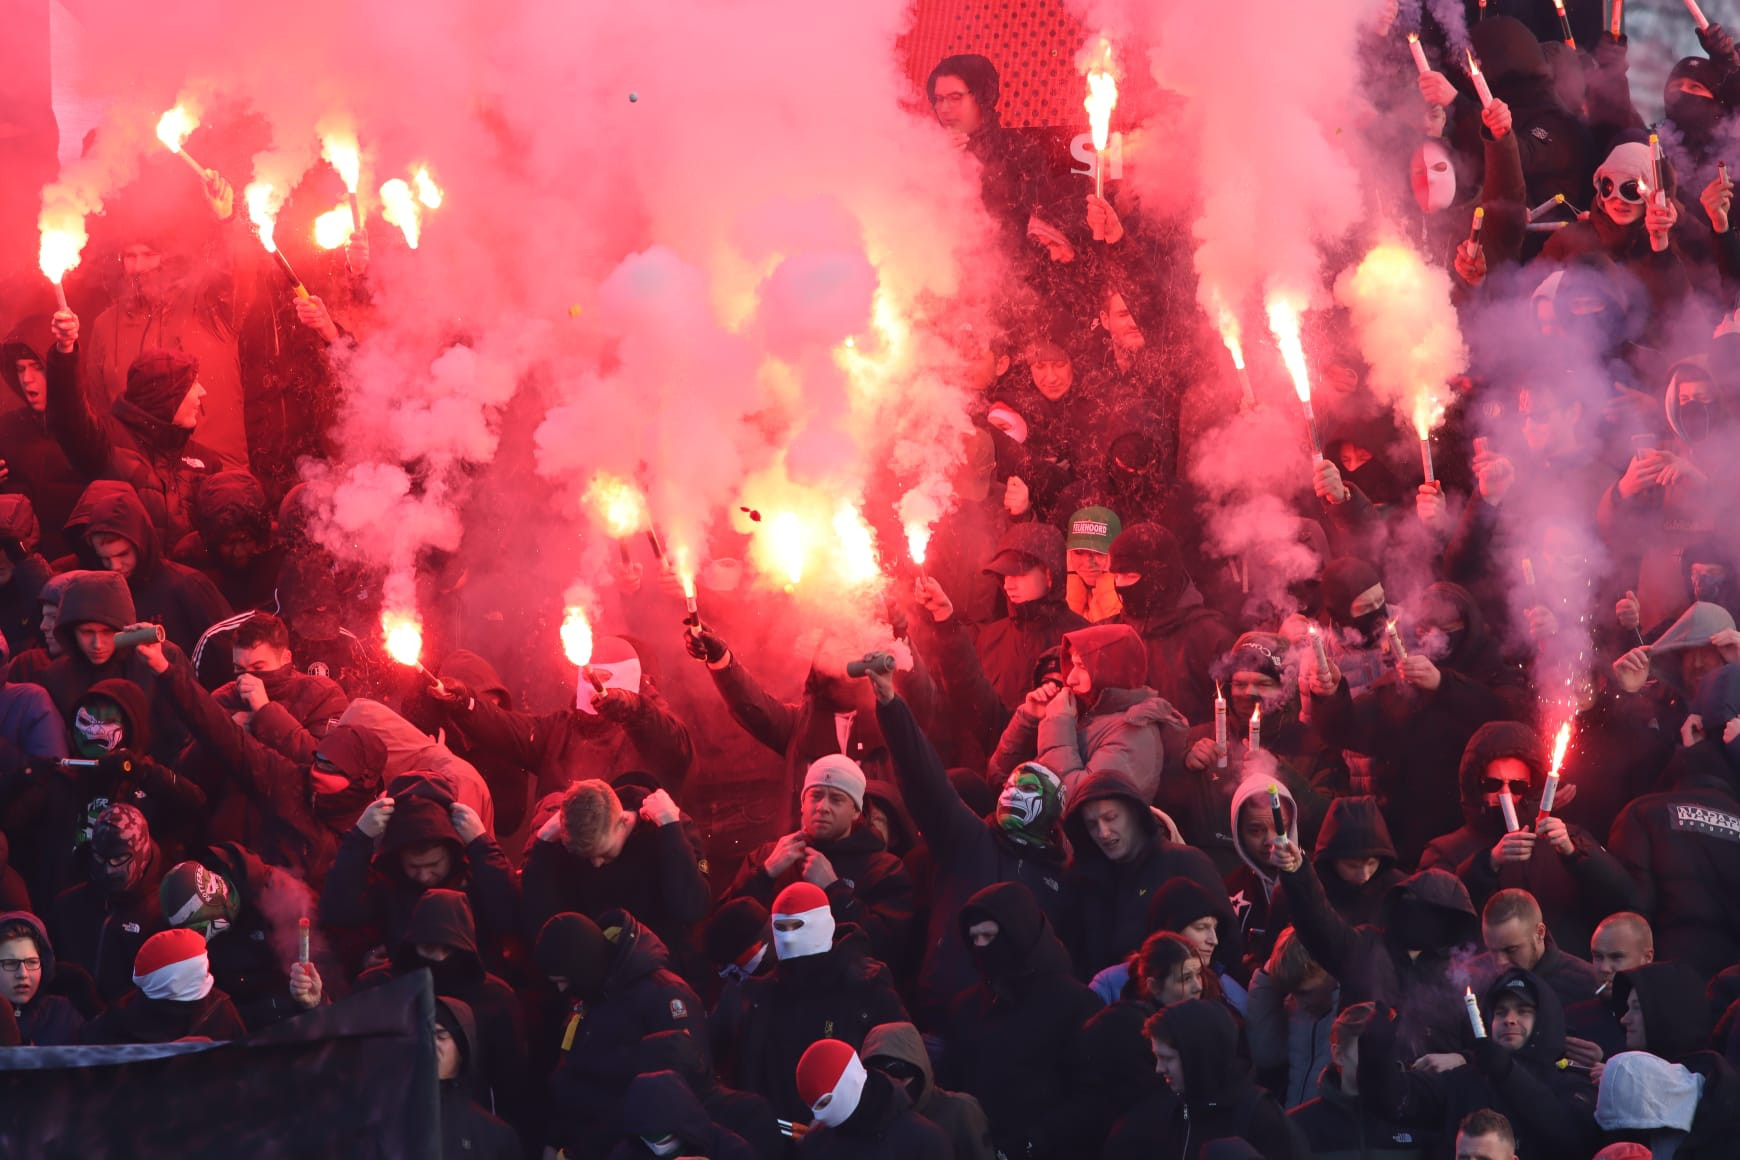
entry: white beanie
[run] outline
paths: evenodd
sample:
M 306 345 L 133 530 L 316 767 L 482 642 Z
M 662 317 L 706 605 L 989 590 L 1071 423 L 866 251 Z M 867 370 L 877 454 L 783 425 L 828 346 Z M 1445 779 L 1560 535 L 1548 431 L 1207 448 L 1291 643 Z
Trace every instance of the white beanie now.
M 805 792 L 816 785 L 837 789 L 847 794 L 861 812 L 863 808 L 867 781 L 861 766 L 850 758 L 840 754 L 831 754 L 819 758 L 811 763 L 806 774 L 803 787 Z

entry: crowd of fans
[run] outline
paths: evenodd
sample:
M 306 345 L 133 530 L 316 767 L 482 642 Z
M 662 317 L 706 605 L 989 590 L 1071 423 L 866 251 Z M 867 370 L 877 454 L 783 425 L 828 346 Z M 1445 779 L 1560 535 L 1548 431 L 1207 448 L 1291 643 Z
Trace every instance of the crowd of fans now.
M 1670 74 L 1659 161 L 1628 90 L 1625 39 L 1493 15 L 1471 28 L 1494 101 L 1413 66 L 1392 16 L 1366 37 L 1367 82 L 1427 130 L 1400 213 L 1430 258 L 1454 270 L 1458 310 L 1525 335 L 1532 357 L 1475 362 L 1435 440 L 1442 478 L 1413 487 L 1414 438 L 1373 402 L 1346 334 L 1325 318 L 1313 343 L 1327 453 L 1289 514 L 1314 566 L 1276 581 L 1274 559 L 1218 548 L 1192 464 L 1213 450 L 1224 377 L 1178 230 L 1054 179 L 1026 140 L 998 124 L 998 72 L 983 56 L 944 59 L 926 87 L 937 121 L 982 163 L 984 203 L 1021 278 L 1004 311 L 953 336 L 973 423 L 952 509 L 892 611 L 898 664 L 819 647 L 796 700 L 771 694 L 734 647 L 728 593 L 677 637 L 671 585 L 623 566 L 624 624 L 608 626 L 574 708 L 528 713 L 485 655 L 452 650 L 428 681 L 380 656 L 373 591 L 314 540 L 290 463 L 320 436 L 283 437 L 282 388 L 353 337 L 316 296 L 268 352 L 245 340 L 260 310 L 241 251 L 176 269 L 148 228 L 118 239 L 119 292 L 91 321 L 67 310 L 19 324 L 0 355 L 17 406 L 0 418 L 0 1046 L 230 1040 L 415 971 L 431 975 L 447 1155 L 972 1158 L 1457 1156 L 1460 1160 L 1732 1155 L 1740 1123 L 1740 544 L 1720 523 L 1740 492 L 1740 260 L 1722 151 L 1740 92 L 1740 52 L 1718 24 Z M 731 850 L 697 824 L 690 804 L 717 778 L 718 731 L 767 751 L 772 826 Z M 666 699 L 648 675 L 664 658 L 701 681 Z M 205 191 L 221 229 L 235 221 L 234 191 L 214 175 Z M 1549 688 L 1544 656 L 1581 660 Z

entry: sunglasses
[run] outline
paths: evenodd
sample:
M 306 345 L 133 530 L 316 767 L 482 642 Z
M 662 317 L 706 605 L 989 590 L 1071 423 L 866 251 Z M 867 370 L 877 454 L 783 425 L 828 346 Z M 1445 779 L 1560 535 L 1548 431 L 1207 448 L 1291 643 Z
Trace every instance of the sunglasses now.
M 1596 188 L 1602 198 L 1611 197 L 1616 193 L 1621 200 L 1631 204 L 1643 204 L 1647 193 L 1647 187 L 1638 178 L 1617 183 L 1610 177 L 1602 176 L 1597 179 Z
M 1486 778 L 1483 782 L 1485 792 L 1496 794 L 1509 790 L 1514 797 L 1522 797 L 1530 792 L 1530 783 L 1525 781 L 1514 781 L 1491 778 Z

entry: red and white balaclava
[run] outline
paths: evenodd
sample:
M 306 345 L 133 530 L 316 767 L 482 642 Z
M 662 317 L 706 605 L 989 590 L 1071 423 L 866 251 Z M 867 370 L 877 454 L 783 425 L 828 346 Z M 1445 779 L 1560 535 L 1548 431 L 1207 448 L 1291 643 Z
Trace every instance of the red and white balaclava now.
M 787 887 L 777 896 L 772 912 L 772 936 L 777 957 L 782 961 L 826 953 L 832 947 L 836 925 L 827 896 L 822 889 L 809 882 L 797 882 Z M 780 926 L 795 924 L 792 929 L 782 930 Z
M 833 1039 L 823 1039 L 812 1044 L 801 1057 L 796 1070 L 796 1084 L 800 1097 L 811 1109 L 817 1122 L 836 1128 L 848 1119 L 857 1108 L 866 1082 L 867 1072 L 854 1049 L 847 1043 Z
M 198 932 L 189 928 L 174 928 L 152 935 L 141 947 L 136 956 L 132 979 L 146 998 L 182 1001 L 195 1001 L 205 998 L 213 988 L 214 980 L 209 970 L 206 939 Z

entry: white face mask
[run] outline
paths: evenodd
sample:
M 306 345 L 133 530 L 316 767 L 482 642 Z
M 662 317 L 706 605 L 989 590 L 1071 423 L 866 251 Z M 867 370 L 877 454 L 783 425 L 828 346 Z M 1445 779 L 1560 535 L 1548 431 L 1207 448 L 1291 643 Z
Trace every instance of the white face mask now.
M 829 908 L 821 907 L 792 915 L 774 915 L 773 939 L 776 956 L 782 961 L 826 953 L 832 947 L 836 924 Z M 802 923 L 796 929 L 785 931 L 779 929 L 780 923 L 794 920 Z
M 656 1139 L 641 1136 L 643 1144 L 655 1155 L 662 1158 L 667 1158 L 675 1156 L 681 1151 L 682 1141 L 675 1134 Z
M 638 658 L 590 666 L 594 672 L 602 678 L 605 688 L 639 693 L 641 684 L 642 666 Z M 585 713 L 596 715 L 594 704 L 598 690 L 584 677 L 579 677 L 577 684 L 576 708 Z
M 837 1127 L 851 1116 L 859 1104 L 868 1074 L 861 1061 L 855 1055 L 849 1061 L 833 1091 L 822 1096 L 812 1108 L 817 1121 L 830 1127 Z
M 1424 213 L 1436 213 L 1448 208 L 1456 198 L 1456 176 L 1449 152 L 1441 142 L 1430 140 L 1422 143 L 1411 161 L 1412 188 L 1418 205 Z

